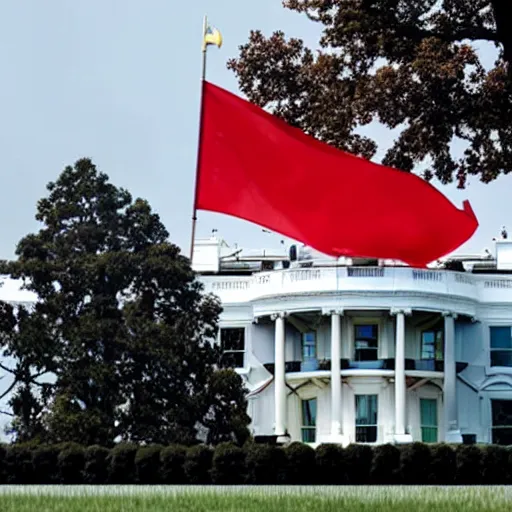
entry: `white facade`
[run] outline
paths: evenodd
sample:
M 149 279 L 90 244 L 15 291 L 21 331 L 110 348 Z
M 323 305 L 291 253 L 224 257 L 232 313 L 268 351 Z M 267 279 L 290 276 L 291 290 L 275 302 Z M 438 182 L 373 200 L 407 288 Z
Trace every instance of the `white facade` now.
M 260 257 L 238 250 L 229 252 L 219 240 L 201 241 L 201 253 L 194 252 L 193 266 L 197 269 L 216 268 L 211 272 L 200 271 L 205 290 L 220 297 L 223 307 L 218 340 L 228 359 L 242 376 L 249 391 L 249 412 L 253 434 L 304 442 L 375 443 L 425 441 L 461 442 L 464 434 L 473 434 L 478 442 L 512 444 L 512 253 L 512 242 L 503 240 L 496 244 L 497 258 L 460 258 L 458 271 L 440 268 L 420 270 L 381 261 L 315 260 L 290 261 L 284 254 L 260 252 Z M 201 261 L 208 243 L 222 248 L 208 253 L 218 255 L 218 263 Z
M 460 442 L 464 434 L 473 434 L 478 442 L 512 444 L 512 242 L 505 240 L 496 243 L 496 258 L 465 258 L 465 272 L 437 269 L 419 270 L 385 261 L 318 259 L 301 249 L 297 261 L 291 261 L 287 254 L 274 251 L 249 252 L 231 248 L 214 238 L 197 243 L 193 261 L 206 290 L 219 296 L 223 304 L 218 341 L 224 350 L 226 362 L 232 364 L 242 376 L 248 389 L 251 430 L 255 436 L 278 436 L 283 440 L 302 440 L 309 443 L 334 442 L 345 444 L 356 442 L 379 443 L 421 441 L 441 441 Z M 36 298 L 30 293 L 20 290 L 20 283 L 3 278 L 0 284 L 0 300 L 29 304 Z M 8 388 L 12 376 L 0 373 L 0 395 Z M 0 441 L 9 416 L 0 413 Z M 0 412 L 8 409 L 8 395 L 0 401 Z

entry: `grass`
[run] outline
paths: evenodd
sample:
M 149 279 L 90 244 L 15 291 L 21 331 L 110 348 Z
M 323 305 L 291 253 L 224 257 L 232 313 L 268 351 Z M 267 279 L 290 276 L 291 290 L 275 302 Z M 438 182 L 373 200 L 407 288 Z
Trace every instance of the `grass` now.
M 504 487 L 293 487 L 142 487 L 119 486 L 105 487 L 69 486 L 0 486 L 0 511 L 5 512 L 122 512 L 201 511 L 296 512 L 324 511 L 383 512 L 427 512 L 462 511 L 466 512 L 507 511 L 512 509 L 512 488 Z

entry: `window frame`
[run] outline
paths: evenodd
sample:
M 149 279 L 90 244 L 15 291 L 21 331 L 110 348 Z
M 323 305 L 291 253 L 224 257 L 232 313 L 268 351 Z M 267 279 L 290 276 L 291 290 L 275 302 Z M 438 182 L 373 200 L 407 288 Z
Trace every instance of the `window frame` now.
M 308 398 L 301 398 L 300 404 L 301 410 L 301 439 L 303 443 L 316 443 L 316 430 L 317 426 L 318 406 L 318 400 L 316 396 Z M 305 404 L 309 402 L 314 402 L 314 417 L 311 425 L 306 425 L 305 416 Z M 312 439 L 308 437 L 312 432 Z
M 247 327 L 238 325 L 223 325 L 219 327 L 218 342 L 220 348 L 222 353 L 221 358 L 221 362 L 226 354 L 233 354 L 236 362 L 237 354 L 242 354 L 242 366 L 235 365 L 234 366 L 230 365 L 222 366 L 237 369 L 243 369 L 245 366 L 245 354 L 247 350 Z M 222 344 L 223 342 L 222 337 L 222 332 L 231 330 L 240 330 L 243 334 L 243 350 L 237 349 L 230 349 L 224 350 Z
M 493 402 L 509 402 L 512 407 L 512 399 L 500 398 L 490 398 L 490 414 L 491 412 L 490 421 L 490 431 L 491 435 L 490 442 L 493 444 L 501 444 L 495 442 L 494 433 L 497 430 L 504 430 L 509 431 L 512 437 L 512 420 L 510 424 L 511 425 L 494 425 L 494 419 Z M 512 419 L 512 413 L 510 418 Z
M 493 324 L 488 326 L 489 344 L 489 364 L 490 368 L 506 368 L 512 370 L 512 357 L 511 360 L 511 365 L 505 365 L 493 364 L 493 353 L 502 352 L 500 353 L 506 352 L 512 354 L 512 326 L 508 325 L 500 325 Z M 493 329 L 508 329 L 510 333 L 510 348 L 497 347 L 493 348 L 492 343 L 492 335 Z
M 444 345 L 445 341 L 444 330 L 442 327 L 430 327 L 432 328 L 427 328 L 420 331 L 420 360 L 427 360 L 444 361 Z M 428 333 L 434 333 L 433 352 L 434 352 L 433 357 L 424 357 L 424 335 Z M 438 339 L 438 335 L 440 335 L 440 340 Z M 440 347 L 438 347 L 438 343 L 440 343 Z
M 439 424 L 439 402 L 438 398 L 425 396 L 419 396 L 419 422 L 420 428 L 421 442 L 429 444 L 432 443 L 439 443 L 439 431 L 440 433 Z M 429 401 L 434 402 L 435 406 L 434 408 L 435 412 L 436 420 L 436 424 L 429 425 L 422 423 L 422 407 L 421 405 L 422 401 Z M 436 441 L 424 441 L 423 439 L 424 429 L 428 429 L 435 430 Z
M 312 360 L 316 360 L 318 357 L 318 338 L 316 330 L 308 330 L 310 331 L 301 332 L 301 360 L 303 361 Z M 314 338 L 314 344 L 313 342 L 314 350 L 314 356 L 306 356 L 304 351 L 305 346 L 313 346 L 310 344 L 306 345 L 305 336 L 313 334 Z
M 355 393 L 354 396 L 354 410 L 355 438 L 355 443 L 368 444 L 373 444 L 378 442 L 379 440 L 378 424 L 379 418 L 379 393 Z M 358 423 L 358 397 L 375 397 L 375 423 Z M 359 433 L 362 433 L 361 430 L 358 433 L 358 429 L 374 429 L 374 435 L 375 439 L 370 441 L 366 440 L 359 440 L 358 437 Z M 369 436 L 367 432 L 366 435 L 361 437 L 369 438 L 374 436 Z
M 353 355 L 354 361 L 360 362 L 369 361 L 379 361 L 379 352 L 381 341 L 381 327 L 380 322 L 375 321 L 371 320 L 366 321 L 363 319 L 359 319 L 355 322 L 353 322 L 352 327 L 353 351 Z M 363 337 L 357 337 L 357 329 L 362 327 L 371 327 L 375 329 L 376 333 L 375 337 L 376 341 L 376 347 L 366 348 L 358 348 L 357 345 L 358 340 L 365 338 Z M 371 351 L 369 350 L 375 351 L 375 359 L 362 359 L 358 358 L 358 351 L 366 351 Z

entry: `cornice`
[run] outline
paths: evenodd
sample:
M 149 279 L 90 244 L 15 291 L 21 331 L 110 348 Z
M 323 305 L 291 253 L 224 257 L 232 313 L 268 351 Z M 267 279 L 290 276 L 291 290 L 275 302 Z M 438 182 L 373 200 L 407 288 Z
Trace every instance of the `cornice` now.
M 488 303 L 484 303 L 472 298 L 464 298 L 459 295 L 434 293 L 429 291 L 421 292 L 416 291 L 414 292 L 407 291 L 399 292 L 395 291 L 389 292 L 378 290 L 373 291 L 369 290 L 367 291 L 339 291 L 301 292 L 282 294 L 267 295 L 252 299 L 248 303 L 254 304 L 263 303 L 267 301 L 288 301 L 294 298 L 302 298 L 306 299 L 316 297 L 334 297 L 338 298 L 345 297 L 358 297 L 363 298 L 380 296 L 384 298 L 411 297 L 435 299 L 445 299 L 471 305 L 485 306 Z M 501 303 L 505 306 L 508 305 Z

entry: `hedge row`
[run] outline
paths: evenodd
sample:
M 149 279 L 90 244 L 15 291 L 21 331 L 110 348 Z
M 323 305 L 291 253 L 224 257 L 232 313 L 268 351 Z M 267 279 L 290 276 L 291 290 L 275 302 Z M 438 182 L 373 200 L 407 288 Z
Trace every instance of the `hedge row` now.
M 269 445 L 248 443 L 242 448 L 225 442 L 214 449 L 201 445 L 191 447 L 154 445 L 139 447 L 127 444 L 118 445 L 111 450 L 98 446 L 83 447 L 73 444 L 48 446 L 0 445 L 0 483 L 9 484 L 230 484 L 316 484 L 320 485 L 367 484 L 427 484 L 431 485 L 512 484 L 512 449 L 498 446 L 461 445 L 456 447 L 415 443 L 398 447 L 393 445 L 370 446 L 364 445 L 351 445 L 345 448 L 328 444 L 320 445 L 316 450 L 302 443 L 293 443 L 284 448 Z

